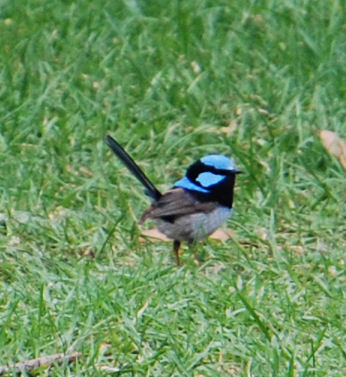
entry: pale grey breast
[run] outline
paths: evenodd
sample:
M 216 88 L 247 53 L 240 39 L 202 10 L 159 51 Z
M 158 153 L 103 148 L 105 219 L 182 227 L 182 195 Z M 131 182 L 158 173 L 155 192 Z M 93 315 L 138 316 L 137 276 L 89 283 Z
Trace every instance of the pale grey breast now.
M 208 213 L 200 212 L 188 215 L 177 217 L 172 223 L 159 218 L 155 219 L 157 228 L 168 237 L 177 240 L 191 242 L 206 237 L 212 233 L 224 223 L 231 214 L 231 209 L 224 206 L 220 206 Z

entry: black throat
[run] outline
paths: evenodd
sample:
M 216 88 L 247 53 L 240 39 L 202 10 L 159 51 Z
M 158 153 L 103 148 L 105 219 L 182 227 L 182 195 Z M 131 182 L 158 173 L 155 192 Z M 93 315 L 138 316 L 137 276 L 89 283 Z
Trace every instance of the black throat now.
M 200 201 L 204 202 L 209 201 L 214 201 L 223 206 L 230 208 L 232 208 L 233 202 L 234 191 L 235 179 L 235 174 L 227 176 L 222 182 L 216 185 L 209 187 L 210 192 L 206 193 L 195 191 L 190 191 L 192 195 Z

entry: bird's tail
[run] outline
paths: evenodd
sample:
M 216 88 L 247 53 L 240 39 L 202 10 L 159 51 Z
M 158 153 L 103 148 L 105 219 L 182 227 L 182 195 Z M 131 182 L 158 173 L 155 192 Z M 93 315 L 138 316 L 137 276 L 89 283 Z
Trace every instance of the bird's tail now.
M 160 192 L 149 179 L 139 167 L 132 158 L 115 139 L 108 135 L 107 135 L 105 139 L 106 144 L 107 144 L 128 169 L 142 184 L 145 188 L 145 191 L 147 195 L 156 201 L 160 198 L 162 194 Z

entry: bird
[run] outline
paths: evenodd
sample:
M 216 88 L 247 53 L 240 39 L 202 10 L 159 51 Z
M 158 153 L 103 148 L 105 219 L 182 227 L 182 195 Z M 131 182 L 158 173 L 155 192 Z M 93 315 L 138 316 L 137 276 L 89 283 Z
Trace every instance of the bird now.
M 224 223 L 230 215 L 232 210 L 234 188 L 236 175 L 243 172 L 238 170 L 230 157 L 219 154 L 209 154 L 199 159 L 187 168 L 185 176 L 173 184 L 172 188 L 163 193 L 159 191 L 133 159 L 113 137 L 106 135 L 105 142 L 115 154 L 144 187 L 146 195 L 152 200 L 152 204 L 144 212 L 139 220 L 139 225 L 150 219 L 154 220 L 159 231 L 173 241 L 173 249 L 177 265 L 181 265 L 179 254 L 179 250 L 182 242 L 186 242 L 190 245 L 197 241 L 206 238 Z

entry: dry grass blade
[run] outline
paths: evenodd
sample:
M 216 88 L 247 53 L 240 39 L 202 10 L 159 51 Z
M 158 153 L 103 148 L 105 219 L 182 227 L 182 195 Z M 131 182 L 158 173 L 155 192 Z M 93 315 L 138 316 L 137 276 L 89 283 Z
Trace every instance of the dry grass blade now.
M 42 366 L 46 366 L 48 367 L 54 364 L 61 364 L 65 362 L 69 363 L 75 361 L 81 357 L 81 353 L 77 352 L 73 352 L 75 353 L 67 354 L 62 353 L 56 354 L 43 356 L 38 358 L 24 361 L 16 363 L 11 366 L 0 366 L 0 375 L 7 373 L 12 372 L 20 373 L 24 371 L 27 372 L 38 368 Z
M 329 153 L 339 159 L 340 162 L 345 169 L 346 169 L 346 142 L 342 139 L 334 132 L 328 130 L 324 130 L 320 132 L 320 137 L 324 146 Z
M 159 240 L 168 242 L 172 241 L 164 235 L 155 228 L 152 229 L 150 229 L 142 230 L 141 234 L 144 236 L 149 238 L 153 240 Z M 234 232 L 232 230 L 228 229 L 219 229 L 212 233 L 209 237 L 212 239 L 223 241 L 225 241 L 233 237 L 234 236 Z M 142 242 L 146 241 L 145 240 L 142 236 L 139 240 Z

